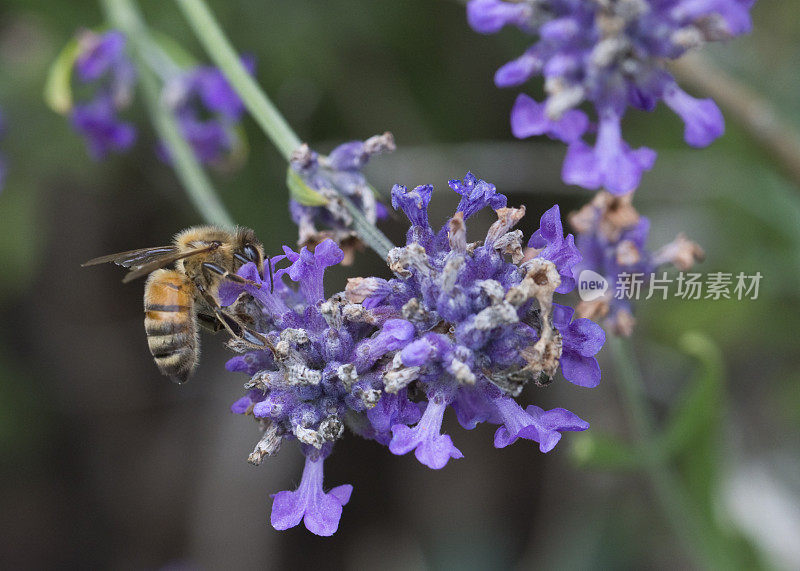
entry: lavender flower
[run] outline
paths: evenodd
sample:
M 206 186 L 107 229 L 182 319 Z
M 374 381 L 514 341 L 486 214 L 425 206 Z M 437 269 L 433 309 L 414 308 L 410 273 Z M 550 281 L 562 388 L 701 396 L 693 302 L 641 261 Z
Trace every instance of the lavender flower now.
M 345 254 L 344 265 L 352 263 L 354 250 L 362 246 L 352 228 L 352 217 L 343 204 L 341 196 L 347 197 L 362 213 L 369 223 L 374 224 L 388 214 L 384 206 L 376 200 L 375 191 L 370 187 L 361 171 L 372 156 L 396 149 L 392 133 L 387 132 L 362 141 L 352 141 L 339 145 L 327 157 L 319 155 L 304 144 L 292 156 L 290 170 L 290 187 L 294 192 L 289 207 L 292 218 L 299 228 L 298 245 L 313 247 L 326 239 L 332 239 L 344 249 Z M 298 182 L 302 191 L 297 191 L 297 183 L 292 184 L 293 180 Z
M 197 158 L 202 162 L 207 164 L 218 163 L 230 155 L 239 143 L 239 135 L 235 132 L 244 110 L 243 103 L 218 68 L 209 66 L 197 66 L 179 74 L 165 84 L 164 97 L 169 106 L 173 109 L 183 136 L 191 145 Z M 251 74 L 255 72 L 255 60 L 251 57 L 245 57 L 242 62 Z M 165 149 L 161 148 L 160 152 L 165 158 L 169 158 Z
M 570 215 L 570 223 L 578 234 L 577 244 L 584 258 L 572 268 L 576 278 L 587 269 L 602 275 L 611 286 L 602 297 L 582 302 L 576 308 L 577 315 L 594 319 L 603 319 L 607 330 L 619 335 L 628 336 L 632 333 L 635 323 L 631 298 L 636 297 L 635 290 L 646 284 L 660 266 L 670 264 L 682 271 L 688 270 L 695 262 L 704 259 L 703 249 L 680 233 L 672 242 L 653 252 L 648 249 L 647 242 L 650 225 L 649 220 L 638 213 L 631 203 L 633 194 L 618 196 L 605 192 L 599 192 L 592 201 L 577 212 Z
M 94 159 L 101 159 L 113 152 L 124 152 L 132 146 L 136 139 L 136 130 L 131 124 L 121 121 L 118 117 L 119 112 L 129 106 L 132 97 L 136 76 L 133 65 L 125 52 L 126 40 L 121 32 L 113 30 L 100 34 L 88 31 L 83 32 L 79 39 L 79 52 L 75 61 L 74 69 L 78 82 L 87 86 L 94 92 L 88 101 L 76 104 L 71 111 L 71 124 L 85 139 L 89 153 Z
M 132 125 L 119 121 L 117 117 L 117 110 L 110 96 L 101 94 L 88 103 L 75 105 L 72 111 L 71 120 L 74 129 L 85 137 L 88 150 L 91 156 L 96 159 L 102 159 L 111 152 L 124 152 L 132 146 L 136 139 L 136 130 Z
M 219 290 L 220 301 L 268 340 L 268 350 L 254 350 L 244 341 L 232 340 L 228 345 L 240 354 L 227 363 L 228 370 L 246 373 L 245 395 L 230 406 L 233 413 L 254 416 L 264 434 L 248 460 L 255 465 L 277 452 L 283 440 L 298 441 L 307 461 L 299 488 L 274 495 L 271 522 L 277 530 L 296 526 L 302 521 L 316 535 L 334 534 L 353 487 L 345 485 L 323 492 L 323 463 L 346 428 L 387 447 L 396 455 L 413 451 L 420 462 L 436 470 L 462 454 L 440 427 L 447 408 L 452 407 L 461 425 L 470 430 L 482 421 L 496 424 L 495 446 L 504 447 L 521 438 L 536 441 L 543 452 L 551 451 L 565 431 L 586 430 L 589 424 L 562 408 L 546 411 L 533 405 L 524 410 L 514 399 L 526 383 L 547 384 L 560 366 L 566 379 L 581 386 L 596 386 L 600 372 L 594 357 L 604 342 L 603 330 L 587 319 L 572 319 L 572 309 L 553 304 L 553 293 L 572 289 L 571 271 L 580 258 L 571 235 L 564 237 L 557 207 L 547 211 L 533 240 L 540 250 L 523 253 L 521 232 L 512 230 L 524 214 L 524 208 L 507 208 L 507 199 L 488 183 L 469 174 L 449 184 L 461 197 L 457 213 L 437 233 L 429 226 L 427 208 L 433 187 L 423 186 L 410 191 L 395 185 L 391 202 L 406 213 L 411 223 L 406 247 L 392 249 L 387 260 L 396 277 L 390 280 L 374 277 L 350 279 L 345 291 L 324 299 L 323 276 L 326 268 L 342 261 L 345 252 L 329 238 L 319 243 L 313 252 L 304 246 L 298 253 L 287 247 L 271 261 L 275 276 L 273 292 L 252 262 L 238 270 L 245 283 L 225 282 Z M 498 217 L 482 243 L 467 243 L 465 220 L 487 206 L 495 209 Z M 348 155 L 354 168 L 363 163 L 351 144 Z M 287 277 L 298 285 L 292 288 L 284 281 Z
M 250 458 L 254 465 L 277 452 L 283 440 L 298 440 L 307 460 L 302 482 L 297 491 L 276 494 L 271 521 L 278 530 L 296 525 L 304 518 L 307 529 L 319 535 L 330 535 L 336 530 L 342 507 L 349 498 L 351 486 L 339 486 L 326 495 L 322 490 L 322 464 L 337 440 L 344 434 L 345 423 L 370 424 L 369 414 L 380 401 L 383 386 L 380 372 L 387 364 L 387 354 L 397 350 L 414 336 L 414 327 L 404 320 L 391 318 L 348 301 L 340 294 L 324 300 L 323 277 L 326 268 L 342 261 L 344 253 L 332 240 L 324 240 L 312 253 L 305 247 L 298 253 L 285 246 L 284 255 L 273 258 L 270 263 L 290 262 L 290 266 L 275 271 L 275 290 L 270 294 L 269 282 L 263 282 L 253 263 L 243 266 L 238 274 L 258 285 L 225 284 L 220 291 L 221 302 L 243 315 L 270 340 L 270 350 L 249 352 L 246 346 L 231 345 L 235 349 L 246 353 L 229 360 L 228 370 L 245 372 L 252 377 L 245 387 L 248 393 L 231 406 L 234 413 L 254 415 L 265 433 Z M 382 414 L 392 418 L 415 420 L 419 417 L 391 410 L 391 401 L 398 407 L 411 406 L 395 398 L 383 403 L 382 411 L 371 417 L 376 419 Z M 381 440 L 384 431 L 378 419 L 372 432 L 365 435 Z M 283 283 L 284 275 L 299 285 L 296 291 Z
M 621 121 L 628 106 L 651 112 L 662 99 L 685 123 L 684 139 L 690 146 L 705 147 L 724 132 L 723 115 L 711 99 L 694 99 L 681 89 L 663 62 L 681 57 L 685 52 L 706 42 L 725 39 L 749 32 L 751 25 L 749 11 L 755 0 L 625 0 L 603 1 L 547 0 L 470 0 L 467 9 L 468 22 L 479 33 L 492 34 L 509 24 L 538 38 L 523 55 L 501 67 L 494 76 L 497 87 L 514 87 L 539 74 L 545 79 L 546 98 L 542 103 L 520 93 L 511 112 L 511 133 L 520 138 L 543 134 L 569 144 L 561 175 L 565 182 L 591 189 L 604 188 L 615 194 L 626 194 L 638 186 L 643 172 L 652 168 L 656 154 L 649 148 L 631 149 L 621 136 Z M 583 141 L 583 135 L 594 131 L 586 114 L 577 107 L 589 101 L 594 108 L 597 120 L 595 144 L 591 146 Z
M 342 511 L 342 507 L 348 503 L 352 490 L 352 485 L 343 485 L 335 487 L 326 494 L 322 491 L 324 457 L 320 456 L 315 460 L 307 456 L 301 482 L 297 490 L 293 492 L 283 491 L 273 496 L 274 500 L 271 523 L 276 530 L 284 530 L 296 526 L 303 520 L 307 529 L 316 535 L 325 536 L 333 535 L 337 530 Z
M 420 462 L 436 470 L 445 466 L 450 459 L 463 457 L 448 435 L 440 433 L 443 416 L 448 406 L 453 408 L 461 425 L 470 430 L 482 421 L 500 425 L 495 443 L 499 448 L 523 437 L 538 442 L 542 451 L 550 451 L 565 430 L 585 430 L 589 425 L 561 408 L 543 412 L 535 407 L 524 411 L 513 399 L 530 380 L 539 386 L 549 383 L 561 364 L 566 379 L 581 386 L 596 386 L 600 374 L 594 356 L 604 343 L 603 329 L 587 319 L 573 321 L 554 311 L 553 294 L 573 289 L 572 268 L 581 259 L 571 235 L 563 237 L 557 206 L 546 213 L 531 241 L 541 248 L 527 260 L 522 249 L 522 232 L 512 229 L 524 215 L 525 208 L 506 208 L 507 199 L 492 186 L 468 173 L 463 180 L 450 180 L 450 187 L 462 196 L 456 214 L 437 232 L 429 225 L 427 209 L 433 188 L 429 185 L 409 189 L 396 185 L 392 191 L 392 206 L 403 210 L 411 223 L 406 246 L 390 251 L 389 264 L 396 277 L 388 281 L 377 278 L 351 278 L 346 291 L 348 298 L 375 312 L 413 323 L 413 339 L 397 352 L 383 378 L 386 393 L 397 394 L 402 405 L 409 386 L 428 401 L 418 423 L 412 427 L 416 413 L 397 421 L 391 428 L 390 451 L 398 455 L 413 451 Z M 498 219 L 489 230 L 483 242 L 467 243 L 465 220 L 486 206 L 495 208 Z

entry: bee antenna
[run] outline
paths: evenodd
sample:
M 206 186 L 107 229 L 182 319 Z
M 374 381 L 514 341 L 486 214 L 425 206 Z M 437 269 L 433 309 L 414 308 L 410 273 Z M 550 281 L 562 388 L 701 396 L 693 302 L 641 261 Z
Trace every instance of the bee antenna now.
M 274 294 L 274 282 L 272 266 L 271 259 L 268 257 L 266 262 L 268 267 L 269 276 L 270 282 L 270 294 Z

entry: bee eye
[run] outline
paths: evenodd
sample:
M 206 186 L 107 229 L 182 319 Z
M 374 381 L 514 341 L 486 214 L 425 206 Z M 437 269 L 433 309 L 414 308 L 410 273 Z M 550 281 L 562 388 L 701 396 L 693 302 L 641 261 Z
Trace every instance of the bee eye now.
M 255 263 L 259 262 L 259 255 L 257 250 L 253 245 L 247 244 L 243 248 L 244 257 L 248 260 Z

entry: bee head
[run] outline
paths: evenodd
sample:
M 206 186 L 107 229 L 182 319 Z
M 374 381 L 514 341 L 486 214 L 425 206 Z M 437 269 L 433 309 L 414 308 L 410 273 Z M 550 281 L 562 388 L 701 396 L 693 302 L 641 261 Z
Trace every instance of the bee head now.
M 252 230 L 244 228 L 240 228 L 237 234 L 237 246 L 233 254 L 234 258 L 243 265 L 249 262 L 253 262 L 258 270 L 260 276 L 263 280 L 264 251 L 263 246 L 257 238 Z

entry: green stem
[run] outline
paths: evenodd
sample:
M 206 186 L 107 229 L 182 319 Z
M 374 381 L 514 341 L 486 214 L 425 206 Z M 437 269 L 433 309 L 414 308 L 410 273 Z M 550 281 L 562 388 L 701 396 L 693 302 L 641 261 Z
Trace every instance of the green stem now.
M 174 115 L 161 99 L 161 89 L 158 79 L 148 66 L 160 51 L 155 46 L 133 0 L 102 0 L 102 6 L 110 23 L 123 32 L 132 44 L 146 104 L 153 123 L 158 134 L 165 144 L 169 153 L 176 173 L 194 206 L 208 223 L 231 227 L 235 225 L 231 217 L 220 200 L 208 176 L 195 157 L 192 149 L 182 135 Z
M 203 46 L 212 60 L 224 74 L 256 121 L 288 162 L 293 152 L 300 146 L 301 141 L 277 109 L 264 93 L 243 65 L 238 54 L 234 49 L 205 3 L 200 0 L 177 0 L 178 5 Z
M 349 198 L 340 195 L 343 201 L 345 207 L 353 218 L 353 226 L 356 230 L 364 242 L 370 246 L 383 260 L 386 260 L 390 250 L 396 247 L 377 227 L 369 222 L 361 211 Z
M 716 569 L 733 569 L 738 567 L 721 544 L 717 534 L 692 503 L 681 483 L 679 477 L 656 445 L 655 425 L 646 401 L 642 374 L 630 350 L 628 341 L 615 337 L 610 337 L 607 342 L 614 357 L 621 394 L 625 408 L 629 414 L 638 452 L 644 461 L 644 468 L 660 505 L 669 523 L 678 537 L 683 541 L 691 554 L 707 568 Z
M 211 59 L 223 73 L 242 100 L 245 106 L 266 135 L 273 143 L 288 162 L 302 142 L 255 80 L 246 70 L 238 54 L 229 41 L 206 4 L 203 0 L 177 0 L 178 5 Z M 394 245 L 375 225 L 370 223 L 348 197 L 339 192 L 339 197 L 353 218 L 353 228 L 362 240 L 384 260 Z

